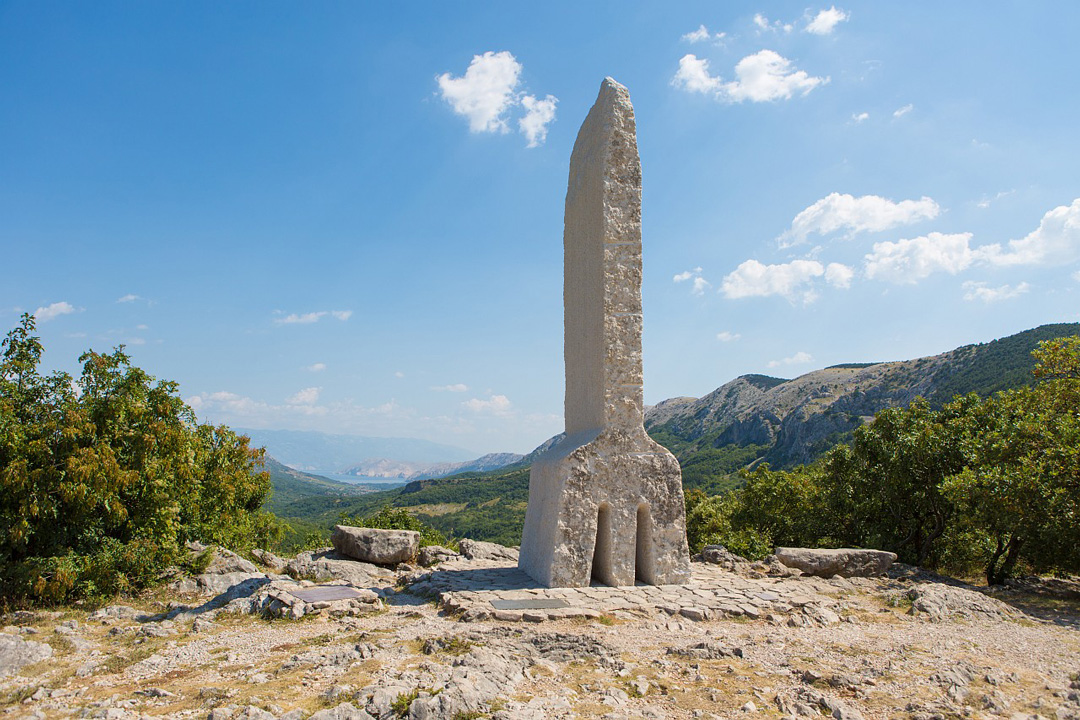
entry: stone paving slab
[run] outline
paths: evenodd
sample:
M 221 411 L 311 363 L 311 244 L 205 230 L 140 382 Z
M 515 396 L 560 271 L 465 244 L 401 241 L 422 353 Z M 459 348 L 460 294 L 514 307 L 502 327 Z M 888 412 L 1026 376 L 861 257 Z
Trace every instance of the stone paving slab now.
M 514 622 L 539 622 L 571 618 L 594 618 L 622 613 L 649 615 L 660 613 L 696 621 L 736 617 L 752 619 L 788 616 L 788 624 L 826 624 L 837 621 L 837 615 L 829 609 L 835 605 L 835 587 L 817 578 L 746 578 L 706 563 L 692 563 L 692 580 L 684 585 L 610 587 L 598 584 L 580 588 L 547 588 L 540 585 L 510 561 L 487 561 L 483 563 L 450 561 L 417 578 L 409 588 L 409 593 L 436 597 L 440 605 L 449 612 L 460 612 L 465 621 L 489 619 Z

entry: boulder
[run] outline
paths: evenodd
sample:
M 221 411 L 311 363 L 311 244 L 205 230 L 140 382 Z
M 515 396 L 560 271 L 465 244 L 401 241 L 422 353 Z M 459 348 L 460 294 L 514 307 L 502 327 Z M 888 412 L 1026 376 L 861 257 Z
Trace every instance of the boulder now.
M 257 574 L 261 572 L 254 564 L 231 551 L 220 547 L 213 547 L 210 562 L 202 573 L 210 575 L 223 575 L 239 573 L 248 574 Z
M 336 525 L 331 536 L 332 543 L 338 552 L 346 556 L 365 562 L 388 565 L 411 561 L 417 557 L 420 535 L 415 531 L 378 529 Z
M 838 575 L 842 577 L 869 577 L 883 574 L 896 559 L 896 554 L 880 550 L 847 548 L 833 549 L 791 548 L 777 547 L 775 553 L 776 559 L 786 567 L 799 569 L 805 574 L 823 577 Z
M 418 558 L 418 564 L 424 567 L 429 567 L 438 563 L 460 557 L 459 553 L 442 546 L 435 545 L 420 548 Z
M 461 554 L 470 560 L 508 560 L 516 562 L 519 554 L 517 549 L 504 546 L 495 543 L 479 541 L 468 539 L 462 539 L 459 543 Z
M 53 653 L 51 646 L 34 641 L 26 640 L 12 635 L 0 634 L 0 678 L 14 674 L 25 666 L 48 659 Z

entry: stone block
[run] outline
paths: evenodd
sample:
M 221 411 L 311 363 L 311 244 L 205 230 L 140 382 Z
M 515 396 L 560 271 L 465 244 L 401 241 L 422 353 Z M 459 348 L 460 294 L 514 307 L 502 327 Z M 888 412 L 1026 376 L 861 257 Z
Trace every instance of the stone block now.
M 869 577 L 883 574 L 896 559 L 896 554 L 882 550 L 845 548 L 836 549 L 796 548 L 777 547 L 775 553 L 777 560 L 785 566 L 800 570 L 805 574 L 828 578 L 837 575 L 844 577 Z
M 336 550 L 343 555 L 360 561 L 378 564 L 395 564 L 414 560 L 419 552 L 419 532 L 406 530 L 389 530 L 336 525 L 331 536 L 331 540 Z

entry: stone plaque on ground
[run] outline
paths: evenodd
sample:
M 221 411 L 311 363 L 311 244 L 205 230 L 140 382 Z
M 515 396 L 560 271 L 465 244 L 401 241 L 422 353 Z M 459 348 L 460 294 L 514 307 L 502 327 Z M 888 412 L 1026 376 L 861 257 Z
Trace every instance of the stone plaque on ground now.
M 648 437 L 643 426 L 642 322 L 641 175 L 634 114 L 627 89 L 608 77 L 577 136 L 571 159 L 564 223 L 564 348 L 566 372 L 565 405 L 566 437 L 533 461 L 519 567 L 548 587 L 583 587 L 594 578 L 608 585 L 679 584 L 690 579 L 680 467 L 674 455 Z
M 299 590 L 290 590 L 289 593 L 307 603 L 322 602 L 330 602 L 334 601 L 361 597 L 362 593 L 355 588 L 348 586 L 323 586 Z

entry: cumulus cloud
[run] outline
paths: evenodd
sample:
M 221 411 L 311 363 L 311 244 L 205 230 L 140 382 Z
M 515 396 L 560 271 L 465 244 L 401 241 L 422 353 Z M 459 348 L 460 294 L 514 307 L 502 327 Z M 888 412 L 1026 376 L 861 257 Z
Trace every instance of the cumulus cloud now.
M 799 300 L 808 304 L 817 298 L 817 292 L 811 287 L 807 287 L 815 278 L 822 277 L 825 273 L 825 268 L 820 262 L 813 260 L 795 260 L 789 263 L 769 265 L 751 259 L 742 263 L 731 273 L 725 276 L 721 284 L 721 291 L 726 298 L 733 299 L 779 295 L 793 302 Z
M 830 263 L 825 269 L 824 277 L 827 283 L 832 286 L 842 289 L 849 289 L 855 273 L 853 269 L 840 263 Z
M 311 406 L 317 404 L 322 387 L 308 387 L 297 392 L 286 400 L 287 404 L 292 405 L 300 405 Z
M 847 21 L 850 17 L 848 13 L 833 6 L 828 9 L 819 11 L 817 15 L 808 23 L 804 30 L 809 33 L 819 35 L 830 35 L 837 25 L 841 22 Z
M 724 102 L 739 103 L 748 100 L 752 102 L 768 102 L 790 98 L 796 94 L 806 95 L 816 87 L 829 81 L 828 77 L 813 77 L 804 71 L 796 70 L 788 60 L 772 50 L 765 49 L 741 59 L 735 66 L 735 80 L 725 83 L 721 77 L 710 75 L 707 60 L 690 53 L 680 59 L 679 68 L 672 81 L 673 85 L 688 91 L 714 95 Z
M 522 107 L 526 113 L 518 122 L 519 129 L 528 141 L 528 147 L 537 147 L 546 140 L 547 126 L 554 120 L 557 98 L 549 94 L 543 99 L 518 92 L 522 66 L 509 51 L 495 52 L 489 51 L 481 55 L 475 55 L 463 76 L 456 77 L 449 73 L 443 73 L 436 78 L 442 98 L 448 102 L 454 112 L 468 119 L 470 130 L 475 133 L 486 132 L 509 133 L 509 113 L 516 107 Z
M 727 34 L 723 32 L 718 32 L 714 34 L 710 34 L 705 25 L 701 24 L 698 29 L 692 32 L 684 34 L 681 38 L 684 41 L 693 44 L 704 42 L 712 40 L 718 43 L 722 42 Z
M 806 241 L 811 232 L 823 235 L 845 229 L 851 235 L 861 232 L 877 232 L 937 217 L 941 209 L 934 200 L 925 196 L 918 200 L 905 200 L 897 202 L 875 195 L 854 196 L 834 192 L 803 210 L 793 219 L 791 227 L 778 238 L 781 247 L 789 247 Z
M 541 101 L 531 95 L 527 95 L 522 98 L 521 102 L 526 111 L 525 116 L 519 120 L 519 128 L 528 141 L 527 147 L 531 148 L 540 146 L 546 140 L 547 132 L 547 126 L 554 120 L 557 98 L 549 94 Z
M 869 118 L 869 112 L 862 112 L 860 113 L 852 113 L 852 120 L 857 124 L 861 123 Z
M 141 299 L 139 295 L 133 294 L 127 294 L 117 299 L 116 303 L 127 303 L 134 302 Z
M 75 313 L 77 309 L 69 303 L 65 301 L 61 301 L 37 308 L 33 314 L 38 322 L 45 322 L 64 315 Z
M 701 276 L 702 270 L 701 266 L 691 270 L 685 271 L 674 276 L 672 280 L 676 283 L 681 283 L 687 281 L 691 281 L 691 292 L 695 295 L 702 296 L 707 288 L 711 287 L 711 284 Z
M 319 311 L 297 314 L 299 313 L 293 313 L 279 317 L 275 317 L 272 321 L 276 324 L 311 324 L 319 322 L 321 319 L 328 316 L 341 321 L 347 321 L 352 315 L 354 311 L 348 310 L 337 310 L 333 311 Z
M 989 261 L 995 265 L 1008 266 L 1022 265 L 1065 264 L 1080 260 L 1080 198 L 1076 198 L 1070 205 L 1060 206 L 1049 211 L 1042 218 L 1038 228 L 1021 239 L 1009 241 L 1007 251 L 996 245 L 987 246 L 984 250 Z
M 899 118 L 910 113 L 913 109 L 913 104 L 908 104 L 896 110 L 893 114 L 894 118 Z
M 508 398 L 504 395 L 493 395 L 488 399 L 473 398 L 462 403 L 462 406 L 473 412 L 497 415 L 505 415 L 509 414 L 512 406 Z
M 321 372 L 327 369 L 326 363 L 318 362 L 306 367 L 306 369 L 311 372 Z
M 1017 297 L 1029 291 L 1030 287 L 1025 281 L 1014 287 L 1007 284 L 994 288 L 990 287 L 984 282 L 967 281 L 963 283 L 962 287 L 965 291 L 964 300 L 969 301 L 981 301 L 985 303 L 990 303 Z
M 729 331 L 723 331 L 718 333 L 716 337 L 718 341 L 723 342 L 732 342 L 737 340 L 741 338 L 741 334 L 737 333 L 733 333 Z
M 936 272 L 944 272 L 954 275 L 966 269 L 982 257 L 983 253 L 970 247 L 971 233 L 944 234 L 932 232 L 924 236 L 892 242 L 875 243 L 870 254 L 865 256 L 865 273 L 868 278 L 885 280 L 897 284 L 912 284 Z
M 813 357 L 809 353 L 802 351 L 798 351 L 792 356 L 778 360 L 773 360 L 768 363 L 768 367 L 773 368 L 784 366 L 796 365 L 809 363 L 813 361 Z
M 467 385 L 462 383 L 456 383 L 443 386 L 434 386 L 430 389 L 437 391 L 456 392 L 465 392 L 469 389 Z

